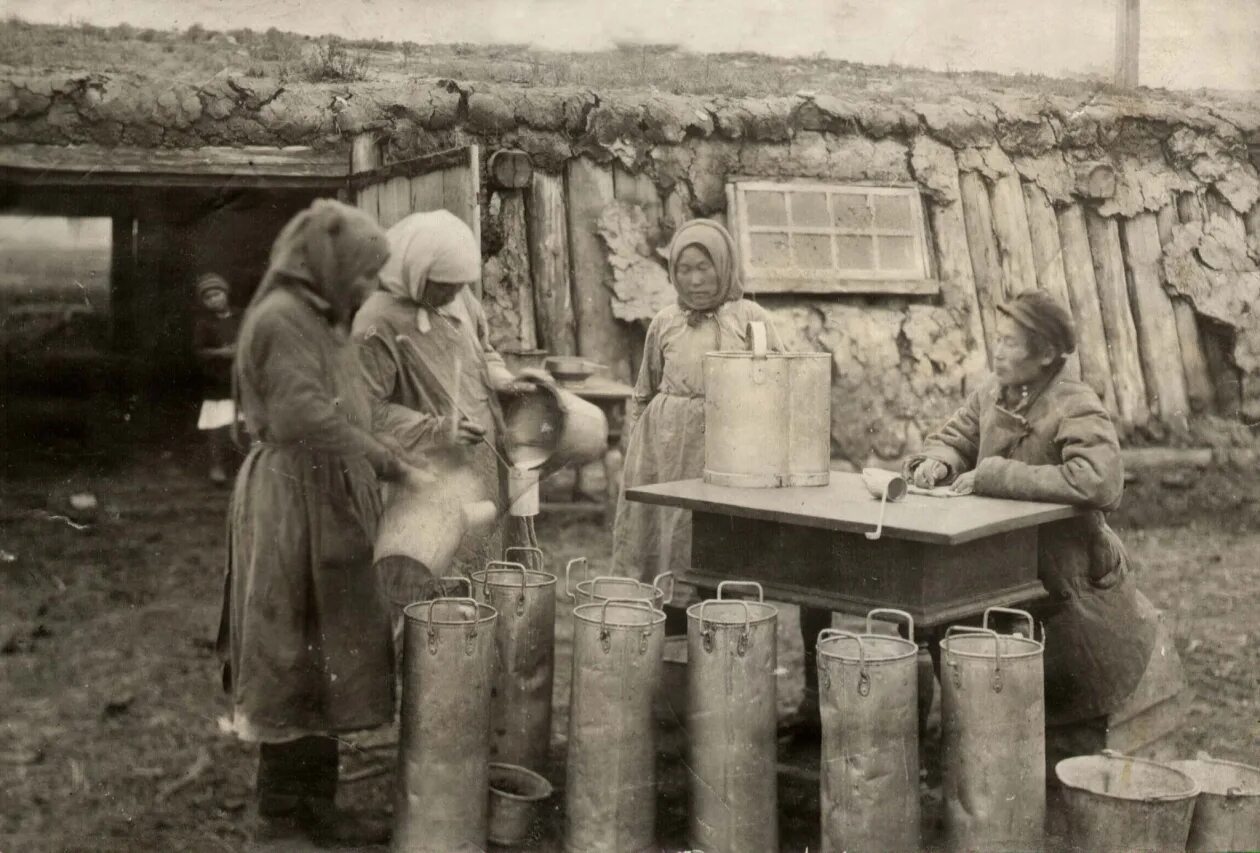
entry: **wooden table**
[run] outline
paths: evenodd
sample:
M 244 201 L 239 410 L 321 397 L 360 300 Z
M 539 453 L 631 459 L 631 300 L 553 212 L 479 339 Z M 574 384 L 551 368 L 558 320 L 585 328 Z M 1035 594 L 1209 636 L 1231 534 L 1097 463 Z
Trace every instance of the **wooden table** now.
M 1037 577 L 1038 526 L 1078 515 L 1079 510 L 1067 505 L 966 496 L 944 498 L 912 494 L 887 507 L 881 538 L 873 542 L 864 535 L 875 529 L 881 507 L 856 473 L 832 472 L 829 486 L 774 489 L 744 489 L 709 485 L 698 479 L 628 489 L 627 499 L 693 511 L 692 567 L 683 579 L 702 588 L 715 588 L 720 581 L 735 579 L 759 581 L 767 597 L 807 607 L 859 615 L 879 606 L 908 611 L 926 632 L 982 614 L 987 607 L 1030 603 L 1046 594 Z

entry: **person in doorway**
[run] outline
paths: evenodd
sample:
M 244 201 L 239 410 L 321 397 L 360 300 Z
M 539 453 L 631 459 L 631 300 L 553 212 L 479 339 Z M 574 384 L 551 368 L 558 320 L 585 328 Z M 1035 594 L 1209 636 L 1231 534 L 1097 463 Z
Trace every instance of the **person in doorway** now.
M 230 505 L 227 568 L 218 646 L 225 661 L 223 682 L 232 699 L 230 728 L 240 739 L 261 744 L 257 786 L 260 838 L 303 834 L 320 845 L 363 844 L 387 840 L 389 827 L 336 809 L 339 734 L 391 723 L 395 707 L 395 666 L 390 623 L 370 562 L 380 508 L 377 478 L 390 481 L 422 475 L 395 443 L 371 433 L 371 411 L 347 328 L 354 308 L 370 292 L 389 249 L 383 231 L 363 212 L 330 200 L 318 200 L 286 225 L 275 243 L 268 270 L 244 317 L 235 365 L 236 397 L 255 443 L 238 474 Z
M 1065 373 L 1066 357 L 1075 350 L 1076 335 L 1070 314 L 1043 290 L 1023 293 L 999 308 L 992 377 L 974 391 L 959 410 L 906 462 L 905 475 L 923 489 L 950 483 L 955 492 L 1012 499 L 1066 503 L 1088 510 L 1085 514 L 1041 527 L 1039 538 L 1039 576 L 1049 595 L 1049 603 L 1033 613 L 1044 622 L 1047 643 L 1044 655 L 1047 781 L 1054 784 L 1053 768 L 1059 759 L 1103 748 L 1107 715 L 1131 694 L 1146 671 L 1156 636 L 1158 614 L 1136 587 L 1126 550 L 1104 518 L 1121 503 L 1124 480 L 1120 449 L 1113 423 L 1094 391 Z
M 210 461 L 209 479 L 217 485 L 227 485 L 226 469 L 231 447 L 231 431 L 237 419 L 236 407 L 232 399 L 231 368 L 241 320 L 230 304 L 230 286 L 224 278 L 214 273 L 208 273 L 197 278 L 195 292 L 200 309 L 194 325 L 194 348 L 201 370 L 203 382 L 203 399 L 197 429 L 206 432 Z
M 483 499 L 493 500 L 501 515 L 507 506 L 507 468 L 503 416 L 496 394 L 525 392 L 544 379 L 533 372 L 514 376 L 490 344 L 487 318 L 471 288 L 481 276 L 481 252 L 471 228 L 446 209 L 409 215 L 388 230 L 390 258 L 380 273 L 380 289 L 372 294 L 354 320 L 354 330 L 373 413 L 373 428 L 396 439 L 408 451 L 429 453 L 437 464 L 469 467 L 479 474 Z M 467 577 L 490 561 L 502 559 L 504 547 L 534 545 L 531 530 L 525 519 L 510 516 L 478 533 L 466 535 L 446 573 Z M 430 596 L 440 586 L 427 567 L 412 559 L 386 557 L 378 567 L 387 596 L 398 606 Z

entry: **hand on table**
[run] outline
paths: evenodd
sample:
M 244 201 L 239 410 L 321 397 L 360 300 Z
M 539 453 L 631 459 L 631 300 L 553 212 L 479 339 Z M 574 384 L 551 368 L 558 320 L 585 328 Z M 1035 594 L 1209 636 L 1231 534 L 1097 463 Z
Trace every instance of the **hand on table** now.
M 955 480 L 951 486 L 951 490 L 960 495 L 974 494 L 976 476 L 976 472 L 972 470 L 959 475 Z
M 931 489 L 948 476 L 949 472 L 948 468 L 945 464 L 933 459 L 923 459 L 912 471 L 909 478 L 912 485 L 925 489 Z

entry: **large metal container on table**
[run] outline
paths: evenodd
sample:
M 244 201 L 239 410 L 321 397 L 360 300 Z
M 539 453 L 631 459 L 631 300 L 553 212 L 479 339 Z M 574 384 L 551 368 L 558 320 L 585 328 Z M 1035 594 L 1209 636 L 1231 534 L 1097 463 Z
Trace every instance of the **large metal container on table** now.
M 951 626 L 941 644 L 942 713 L 946 847 L 952 851 L 988 851 L 1039 850 L 1043 846 L 1046 809 L 1043 658 L 1044 644 L 1033 639 L 1033 619 L 1028 613 L 990 607 L 984 614 L 983 627 Z M 1014 614 L 1027 621 L 1027 635 L 1000 635 L 989 627 L 991 612 Z
M 865 634 L 829 629 L 820 632 L 817 644 L 818 674 L 822 733 L 820 782 L 822 853 L 856 853 L 920 849 L 920 825 L 918 721 L 918 648 L 914 640 L 913 618 L 901 611 L 878 609 L 868 612 Z M 907 626 L 908 640 L 872 633 L 872 616 L 897 615 Z
M 661 674 L 665 615 L 644 601 L 607 600 L 574 608 L 573 668 L 567 768 L 565 850 L 569 853 L 638 853 L 654 849 L 656 806 L 656 761 L 653 695 Z
M 491 561 L 484 570 L 472 573 L 477 599 L 495 608 L 499 615 L 494 628 L 498 665 L 495 669 L 491 716 L 490 757 L 496 762 L 521 766 L 538 773 L 545 772 L 549 753 L 554 666 L 556 576 L 541 570 L 543 560 L 541 551 L 527 549 L 536 557 L 535 570 L 517 562 Z
M 705 409 L 705 483 L 737 487 L 763 487 L 819 486 L 828 484 L 830 465 L 830 400 L 831 356 L 826 353 L 768 353 L 764 325 L 755 322 L 749 326 L 752 351 L 706 353 L 704 360 Z
M 721 853 L 770 853 L 778 848 L 776 750 L 777 694 L 776 606 L 764 602 L 760 585 L 726 581 L 718 586 L 717 597 L 688 607 L 688 671 L 687 726 L 691 798 L 690 843 L 693 849 Z M 758 600 L 723 599 L 726 587 L 754 587 Z
M 403 681 L 398 769 L 392 849 L 398 853 L 448 853 L 483 850 L 486 846 L 488 825 L 489 728 L 492 668 L 495 650 L 495 608 L 470 599 L 443 598 L 409 605 L 405 610 Z
M 1190 776 L 1169 766 L 1104 750 L 1103 754 L 1071 757 L 1058 762 L 1054 770 L 1061 784 L 1068 843 L 1072 849 L 1100 853 L 1127 853 L 1131 851 L 1185 851 L 1199 788 Z

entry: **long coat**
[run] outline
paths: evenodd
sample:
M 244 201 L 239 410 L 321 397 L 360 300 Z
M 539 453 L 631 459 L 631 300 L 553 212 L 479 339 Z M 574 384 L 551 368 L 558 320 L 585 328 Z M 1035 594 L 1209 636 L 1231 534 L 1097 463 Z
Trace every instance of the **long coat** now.
M 234 729 L 243 739 L 270 742 L 311 734 L 364 729 L 391 722 L 394 710 L 394 656 L 389 616 L 372 568 L 372 546 L 380 508 L 375 472 L 388 460 L 388 452 L 368 431 L 371 411 L 360 381 L 356 352 L 329 323 L 318 296 L 285 286 L 266 295 L 245 317 L 238 348 L 237 375 L 241 406 L 250 432 L 258 440 L 239 471 L 230 506 L 228 562 L 219 644 L 227 662 L 225 682 L 232 696 Z
M 938 433 L 929 436 L 921 453 L 909 461 L 911 468 L 927 457 L 948 465 L 951 478 L 975 468 L 975 494 L 995 497 L 1068 503 L 1089 510 L 1081 516 L 1042 526 L 1039 538 L 1039 576 L 1050 598 L 1035 614 L 1044 621 L 1047 642 L 1044 659 L 1047 724 L 1060 726 L 1111 712 L 1133 691 L 1144 672 L 1155 641 L 1155 611 L 1135 587 L 1126 550 L 1105 520 L 1105 513 L 1119 506 L 1123 490 L 1122 460 L 1115 430 L 1097 395 L 1088 386 L 1060 372 L 1015 411 L 999 406 L 1000 387 L 993 377 L 974 392 Z

